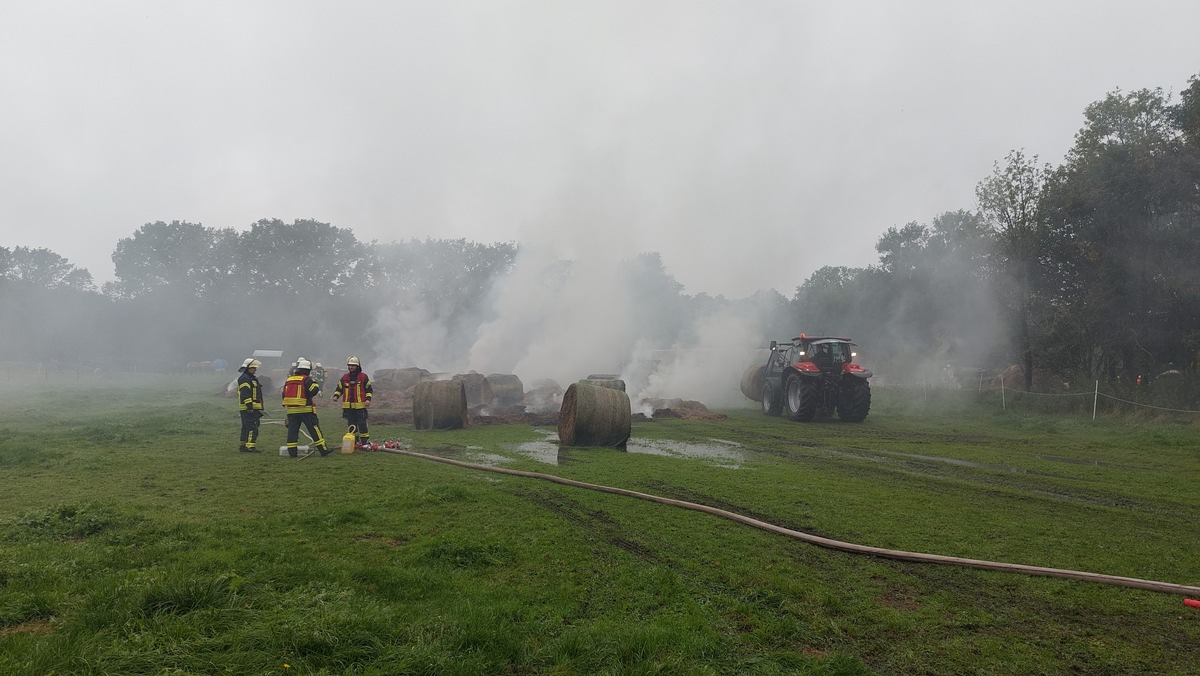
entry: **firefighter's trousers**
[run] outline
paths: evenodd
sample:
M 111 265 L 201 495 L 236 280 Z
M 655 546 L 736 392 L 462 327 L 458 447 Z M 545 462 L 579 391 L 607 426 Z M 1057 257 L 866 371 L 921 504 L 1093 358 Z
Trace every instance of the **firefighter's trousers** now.
M 240 444 L 248 449 L 254 449 L 259 435 L 260 424 L 260 420 L 263 415 L 262 411 L 254 410 L 240 410 L 241 421 Z
M 298 454 L 298 441 L 301 425 L 305 426 L 312 440 L 313 445 L 319 452 L 326 449 L 325 441 L 320 431 L 318 415 L 314 412 L 305 412 L 301 413 L 287 413 L 287 433 L 286 442 L 289 455 L 295 458 Z
M 351 425 L 355 426 L 355 430 L 356 442 L 368 442 L 370 437 L 367 424 L 368 410 L 364 408 L 343 408 L 343 415 L 346 419 L 348 428 Z

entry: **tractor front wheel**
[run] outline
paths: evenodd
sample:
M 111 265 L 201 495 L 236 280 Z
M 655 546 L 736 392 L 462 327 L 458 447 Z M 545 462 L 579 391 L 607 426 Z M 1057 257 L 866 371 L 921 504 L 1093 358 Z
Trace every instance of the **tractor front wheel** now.
M 788 377 L 785 387 L 785 401 L 790 419 L 798 421 L 811 421 L 816 415 L 818 394 L 816 381 L 811 378 L 805 378 L 793 373 Z
M 762 411 L 769 416 L 780 416 L 782 411 L 782 402 L 780 397 L 776 394 L 774 386 L 769 382 L 765 382 L 762 388 L 761 397 Z

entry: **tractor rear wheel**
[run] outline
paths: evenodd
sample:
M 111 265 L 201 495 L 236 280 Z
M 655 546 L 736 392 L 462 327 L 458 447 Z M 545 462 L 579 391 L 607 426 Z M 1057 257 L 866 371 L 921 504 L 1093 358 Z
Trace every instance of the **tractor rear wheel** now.
M 785 402 L 789 416 L 792 420 L 803 421 L 810 421 L 815 417 L 818 401 L 817 382 L 811 378 L 805 378 L 793 373 L 788 377 L 785 387 Z
M 871 394 L 869 382 L 858 378 L 848 378 L 842 383 L 838 405 L 838 413 L 841 420 L 848 422 L 861 422 L 867 417 L 871 402 Z
M 780 416 L 781 414 L 783 405 L 781 399 L 776 393 L 775 388 L 770 382 L 765 382 L 761 391 L 761 401 L 763 413 L 769 416 Z

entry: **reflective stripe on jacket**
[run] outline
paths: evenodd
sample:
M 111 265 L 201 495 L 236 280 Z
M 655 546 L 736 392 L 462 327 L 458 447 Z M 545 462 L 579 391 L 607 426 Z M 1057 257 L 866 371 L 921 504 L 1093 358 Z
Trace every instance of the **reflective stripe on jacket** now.
M 360 371 L 355 374 L 347 373 L 342 376 L 335 391 L 335 396 L 341 397 L 343 409 L 360 409 L 365 408 L 365 402 L 370 401 L 372 397 L 372 383 L 364 372 Z
M 261 410 L 264 408 L 263 403 L 261 387 L 259 382 L 255 375 L 248 372 L 244 372 L 238 379 L 237 392 L 240 410 Z
M 312 400 L 320 391 L 319 385 L 307 375 L 296 374 L 288 377 L 283 386 L 282 399 L 283 404 L 287 409 L 288 413 L 302 413 L 316 411 Z

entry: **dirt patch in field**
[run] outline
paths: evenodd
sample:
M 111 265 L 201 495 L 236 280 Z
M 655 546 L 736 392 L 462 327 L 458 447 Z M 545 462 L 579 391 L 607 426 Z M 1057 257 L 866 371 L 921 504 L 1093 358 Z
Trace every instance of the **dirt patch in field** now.
M 17 634 L 48 634 L 53 632 L 53 627 L 49 621 L 44 619 L 37 619 L 6 627 L 0 627 L 0 638 L 10 635 Z

